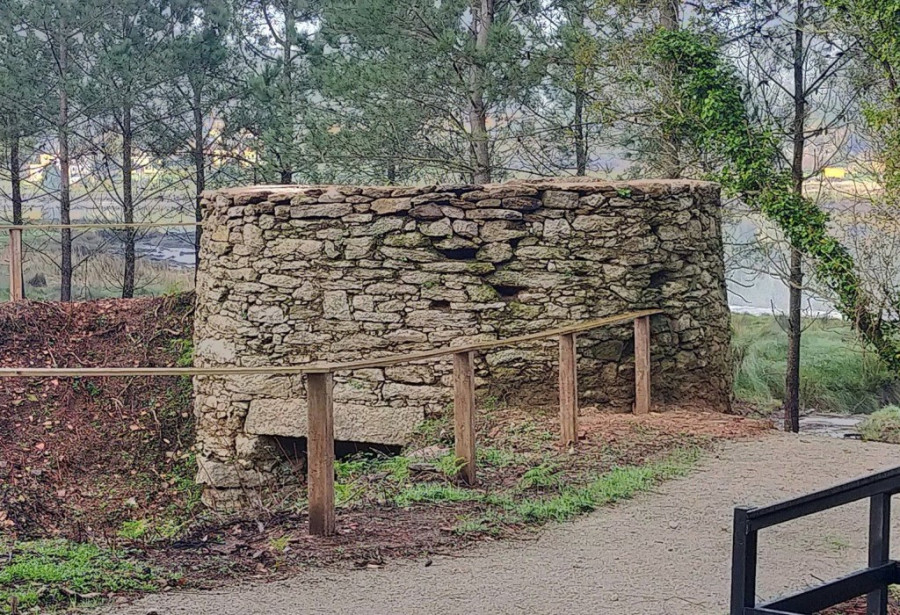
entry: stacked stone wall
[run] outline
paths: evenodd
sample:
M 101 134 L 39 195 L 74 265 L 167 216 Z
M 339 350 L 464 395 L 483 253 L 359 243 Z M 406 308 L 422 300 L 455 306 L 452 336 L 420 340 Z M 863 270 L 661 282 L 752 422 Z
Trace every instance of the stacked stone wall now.
M 652 321 L 653 401 L 727 410 L 730 402 L 731 371 L 718 186 L 684 181 L 630 183 L 542 181 L 479 186 L 361 187 L 333 186 L 261 187 L 207 193 L 203 200 L 205 219 L 197 286 L 195 357 L 197 366 L 302 364 L 313 361 L 344 361 L 523 334 L 574 322 L 648 308 L 665 310 Z M 195 382 L 200 481 L 207 485 L 207 500 L 229 501 L 239 488 L 255 488 L 271 480 L 277 461 L 270 436 L 305 436 L 306 428 L 305 392 L 302 377 L 244 376 L 199 379 Z M 450 359 L 335 375 L 335 432 L 338 440 L 402 445 L 426 416 L 444 412 L 450 400 Z M 633 344 L 630 326 L 602 329 L 578 338 L 581 402 L 627 411 L 633 401 Z M 478 356 L 478 383 L 511 400 L 554 398 L 556 347 L 552 340 L 520 347 L 500 349 Z

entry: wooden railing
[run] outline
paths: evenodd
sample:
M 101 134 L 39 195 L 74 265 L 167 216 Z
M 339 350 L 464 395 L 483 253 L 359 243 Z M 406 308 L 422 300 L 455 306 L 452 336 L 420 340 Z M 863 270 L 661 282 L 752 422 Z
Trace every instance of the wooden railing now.
M 30 230 L 41 230 L 45 231 L 66 229 L 75 230 L 106 229 L 124 229 L 128 228 L 141 229 L 164 228 L 174 228 L 178 227 L 189 228 L 201 226 L 199 222 L 189 222 L 187 223 L 88 223 L 54 224 L 16 225 L 0 226 L 0 231 L 6 230 L 9 234 L 8 259 L 8 265 L 10 285 L 10 301 L 17 301 L 25 299 L 23 274 L 24 270 L 23 255 L 23 231 Z
M 520 336 L 342 363 L 318 362 L 292 366 L 185 368 L 172 367 L 146 368 L 1 368 L 0 378 L 19 377 L 116 377 L 161 376 L 307 375 L 308 431 L 307 435 L 309 530 L 312 535 L 331 535 L 335 532 L 333 377 L 335 373 L 367 368 L 384 367 L 453 355 L 453 393 L 455 453 L 460 465 L 460 478 L 470 486 L 476 483 L 476 458 L 474 353 L 557 337 L 559 341 L 559 404 L 561 445 L 576 444 L 578 436 L 578 391 L 576 339 L 578 334 L 598 328 L 633 322 L 635 354 L 635 414 L 644 414 L 650 411 L 650 317 L 663 312 L 660 310 L 644 310 L 584 322 Z

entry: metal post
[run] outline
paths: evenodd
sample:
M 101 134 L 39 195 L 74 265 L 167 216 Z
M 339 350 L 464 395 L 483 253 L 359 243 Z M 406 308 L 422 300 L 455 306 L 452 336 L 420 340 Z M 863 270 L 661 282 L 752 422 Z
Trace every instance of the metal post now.
M 881 493 L 870 497 L 869 541 L 868 564 L 870 568 L 888 563 L 890 556 L 890 533 L 891 499 L 890 494 Z M 886 586 L 867 594 L 867 615 L 887 615 L 888 599 L 888 590 Z
M 736 507 L 734 511 L 732 577 L 730 615 L 744 615 L 745 608 L 753 608 L 755 604 L 757 556 L 757 531 L 751 530 L 748 513 L 752 509 L 744 507 Z

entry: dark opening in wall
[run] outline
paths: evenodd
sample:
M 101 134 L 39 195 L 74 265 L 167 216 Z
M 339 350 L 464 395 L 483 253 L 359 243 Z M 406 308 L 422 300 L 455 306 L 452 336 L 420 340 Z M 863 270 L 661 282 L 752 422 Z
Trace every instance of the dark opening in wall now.
M 497 292 L 500 297 L 504 299 L 513 299 L 526 287 L 497 284 L 492 284 L 493 289 Z
M 402 453 L 403 447 L 397 445 L 393 445 L 351 441 L 335 441 L 335 458 L 340 459 L 362 453 L 376 455 L 396 456 Z M 278 453 L 285 459 L 291 462 L 305 461 L 307 453 L 307 438 L 301 437 L 272 436 L 272 440 Z
M 444 300 L 435 300 L 431 302 L 431 308 L 435 310 L 448 311 L 451 309 L 450 301 Z
M 658 289 L 662 287 L 668 280 L 668 272 L 663 270 L 651 274 L 649 283 L 649 287 L 654 289 Z
M 461 248 L 455 248 L 437 249 L 438 252 L 445 257 L 452 260 L 474 260 L 478 249 L 475 247 L 463 247 Z

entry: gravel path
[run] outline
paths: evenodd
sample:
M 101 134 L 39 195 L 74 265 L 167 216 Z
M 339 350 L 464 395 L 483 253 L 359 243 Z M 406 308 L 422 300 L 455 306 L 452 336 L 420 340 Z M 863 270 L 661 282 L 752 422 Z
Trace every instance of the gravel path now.
M 420 562 L 393 563 L 380 570 L 308 572 L 288 581 L 231 587 L 220 591 L 151 596 L 133 605 L 116 607 L 108 612 L 144 615 L 155 610 L 158 615 L 433 614 L 438 615 L 595 613 L 633 615 L 644 613 L 675 614 L 726 613 L 729 587 L 732 507 L 739 504 L 763 505 L 899 464 L 899 447 L 811 436 L 774 435 L 760 440 L 726 443 L 687 478 L 667 482 L 656 491 L 565 525 L 553 526 L 535 539 L 481 545 L 456 557 L 439 557 L 427 568 Z M 861 502 L 761 532 L 759 594 L 765 598 L 840 575 L 865 565 L 867 511 Z

